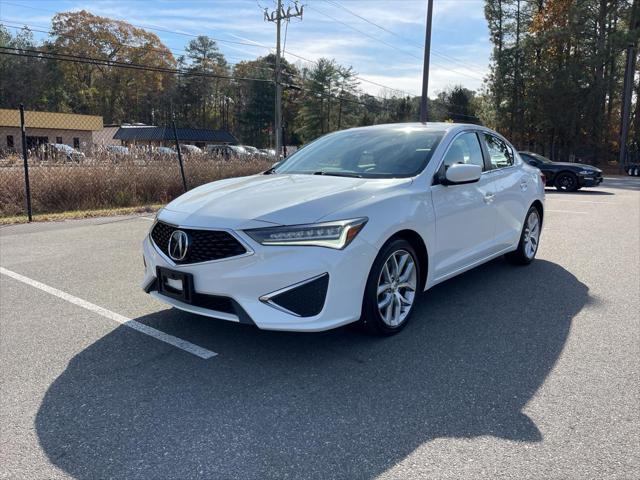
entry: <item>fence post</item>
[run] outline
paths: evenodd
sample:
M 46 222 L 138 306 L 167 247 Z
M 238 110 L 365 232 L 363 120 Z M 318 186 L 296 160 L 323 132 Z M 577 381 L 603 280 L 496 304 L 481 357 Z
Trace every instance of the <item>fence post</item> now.
M 172 122 L 174 137 L 180 168 L 183 185 L 184 190 L 186 193 L 188 189 L 184 170 L 182 156 L 176 128 L 175 119 Z
M 19 107 L 20 113 L 21 135 L 22 151 L 24 167 L 24 173 L 26 196 L 26 205 L 27 209 L 28 221 L 31 222 L 32 220 L 32 214 L 31 197 L 29 176 L 27 147 L 26 136 L 25 120 L 24 111 L 24 105 L 21 103 Z

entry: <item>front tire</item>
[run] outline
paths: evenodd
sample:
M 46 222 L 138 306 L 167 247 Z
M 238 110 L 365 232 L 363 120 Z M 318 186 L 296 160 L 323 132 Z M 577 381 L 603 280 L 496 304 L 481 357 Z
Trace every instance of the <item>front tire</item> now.
M 384 336 L 396 334 L 406 326 L 414 309 L 420 289 L 420 267 L 417 254 L 411 244 L 403 239 L 397 239 L 385 245 L 376 257 L 369 274 L 363 300 L 361 320 L 361 324 L 368 333 Z
M 518 265 L 529 265 L 535 258 L 539 243 L 541 227 L 541 218 L 540 213 L 536 207 L 533 206 L 528 210 L 522 230 L 520 240 L 516 250 L 505 255 L 506 258 L 510 263 Z
M 575 192 L 578 188 L 578 180 L 575 174 L 567 172 L 565 172 L 558 175 L 555 180 L 555 186 L 557 190 L 564 192 Z

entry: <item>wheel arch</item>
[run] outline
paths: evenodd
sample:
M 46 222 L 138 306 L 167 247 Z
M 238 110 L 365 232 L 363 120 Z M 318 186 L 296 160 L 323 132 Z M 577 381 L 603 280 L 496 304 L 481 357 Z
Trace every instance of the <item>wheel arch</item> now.
M 541 201 L 537 199 L 531 204 L 531 206 L 536 208 L 537 209 L 540 216 L 540 223 L 543 224 L 544 216 L 544 207 Z
M 421 235 L 414 230 L 408 229 L 404 229 L 393 234 L 385 243 L 385 245 L 396 239 L 403 239 L 410 243 L 416 252 L 420 266 L 420 284 L 422 289 L 424 289 L 427 283 L 429 263 L 428 251 L 425 243 Z

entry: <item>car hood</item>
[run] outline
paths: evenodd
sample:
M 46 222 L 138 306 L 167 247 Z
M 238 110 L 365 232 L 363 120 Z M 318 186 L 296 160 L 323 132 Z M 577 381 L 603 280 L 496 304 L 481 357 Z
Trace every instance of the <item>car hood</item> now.
M 159 215 L 162 220 L 178 225 L 196 227 L 211 226 L 229 228 L 248 228 L 266 223 L 274 224 L 293 224 L 312 223 L 336 211 L 379 193 L 383 190 L 410 183 L 411 179 L 374 179 L 313 175 L 279 175 L 260 175 L 222 180 L 201 186 L 184 194 L 170 203 Z

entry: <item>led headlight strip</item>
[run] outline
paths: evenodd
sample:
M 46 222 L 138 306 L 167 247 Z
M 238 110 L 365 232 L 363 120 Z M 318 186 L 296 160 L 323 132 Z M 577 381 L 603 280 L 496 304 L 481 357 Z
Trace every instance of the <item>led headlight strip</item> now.
M 317 246 L 338 249 L 343 249 L 355 238 L 367 222 L 369 218 L 358 218 L 354 219 L 321 223 L 261 228 L 244 230 L 251 238 L 262 245 L 275 246 L 293 245 L 306 246 Z

